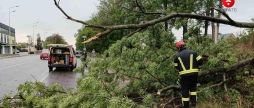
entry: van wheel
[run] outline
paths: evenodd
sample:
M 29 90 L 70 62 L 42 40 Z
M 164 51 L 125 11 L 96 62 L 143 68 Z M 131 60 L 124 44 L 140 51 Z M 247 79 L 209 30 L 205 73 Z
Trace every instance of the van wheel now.
M 70 70 L 73 71 L 73 67 L 70 67 Z
M 49 71 L 53 71 L 53 67 L 49 67 Z

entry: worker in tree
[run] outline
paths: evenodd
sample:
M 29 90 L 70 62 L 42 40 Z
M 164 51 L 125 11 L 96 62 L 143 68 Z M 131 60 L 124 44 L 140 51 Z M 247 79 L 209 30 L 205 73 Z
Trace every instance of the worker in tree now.
M 184 108 L 189 108 L 189 101 L 191 101 L 191 105 L 194 107 L 196 106 L 197 98 L 197 79 L 199 70 L 199 66 L 203 64 L 203 62 L 202 57 L 195 52 L 196 51 L 186 49 L 186 47 L 185 43 L 181 40 L 182 41 L 177 42 L 176 47 L 178 49 L 178 53 L 175 57 L 174 60 L 174 64 L 175 68 L 179 70 L 180 80 L 182 95 L 182 101 Z

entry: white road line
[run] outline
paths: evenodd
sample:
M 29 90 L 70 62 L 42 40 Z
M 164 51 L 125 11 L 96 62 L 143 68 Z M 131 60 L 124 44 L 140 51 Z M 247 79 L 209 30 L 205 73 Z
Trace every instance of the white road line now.
M 0 68 L 0 70 L 2 70 L 10 68 L 21 65 L 29 63 L 35 61 L 35 60 L 31 61 L 25 62 L 22 63 L 9 66 L 2 68 Z
M 40 82 L 42 82 L 53 72 L 49 72 L 45 77 L 40 80 Z

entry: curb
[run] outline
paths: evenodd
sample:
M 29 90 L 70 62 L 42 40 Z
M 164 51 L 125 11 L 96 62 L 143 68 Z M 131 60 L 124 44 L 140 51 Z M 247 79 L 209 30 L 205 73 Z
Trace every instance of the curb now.
M 37 54 L 26 54 L 28 55 L 24 55 L 14 56 L 10 56 L 0 57 L 0 59 L 11 58 L 20 57 L 33 55 L 39 55 Z

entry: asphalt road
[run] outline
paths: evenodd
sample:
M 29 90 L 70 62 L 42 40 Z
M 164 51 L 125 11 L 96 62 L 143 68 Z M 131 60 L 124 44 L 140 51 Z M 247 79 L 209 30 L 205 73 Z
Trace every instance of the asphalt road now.
M 7 94 L 11 93 L 13 94 L 17 93 L 17 88 L 18 86 L 26 81 L 35 81 L 35 80 L 43 82 L 47 85 L 51 85 L 52 84 L 57 83 L 61 85 L 66 88 L 71 88 L 75 89 L 76 83 L 76 79 L 80 76 L 82 76 L 80 74 L 76 74 L 72 72 L 71 73 L 68 69 L 66 70 L 60 69 L 62 70 L 54 70 L 50 73 L 49 70 L 47 66 L 47 60 L 40 60 L 39 55 L 29 55 L 27 56 L 10 58 L 6 58 L 0 59 L 0 101 L 4 95 Z M 81 61 L 78 59 L 77 61 L 79 66 Z

